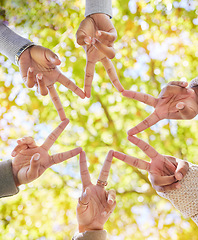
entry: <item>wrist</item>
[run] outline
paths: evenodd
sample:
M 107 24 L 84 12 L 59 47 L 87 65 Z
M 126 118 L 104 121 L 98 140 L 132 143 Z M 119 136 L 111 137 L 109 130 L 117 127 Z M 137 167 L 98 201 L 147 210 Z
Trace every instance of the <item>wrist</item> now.
M 89 231 L 93 231 L 104 230 L 103 226 L 99 227 L 97 227 L 93 228 L 95 229 L 91 228 L 85 226 L 79 225 L 78 227 L 79 233 L 88 232 Z
M 20 186 L 22 184 L 20 184 L 17 176 L 17 172 L 15 170 L 14 172 L 13 165 L 12 163 L 12 171 L 13 177 L 16 187 Z
M 16 65 L 19 65 L 19 63 L 21 59 L 22 58 L 23 58 L 25 52 L 26 54 L 28 49 L 29 51 L 29 48 L 35 46 L 35 44 L 31 42 L 32 43 L 29 43 L 25 45 L 21 48 L 19 50 L 16 54 L 15 57 L 15 61 Z

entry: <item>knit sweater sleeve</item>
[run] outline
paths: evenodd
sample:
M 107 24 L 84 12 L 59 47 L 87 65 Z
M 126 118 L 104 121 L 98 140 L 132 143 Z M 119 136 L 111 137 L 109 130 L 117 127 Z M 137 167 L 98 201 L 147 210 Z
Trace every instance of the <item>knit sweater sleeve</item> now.
M 83 233 L 79 233 L 75 235 L 72 239 L 73 240 L 94 240 L 92 239 L 97 240 L 106 240 L 107 238 L 107 232 L 104 230 L 97 230 L 93 231 L 87 231 Z
M 99 13 L 103 13 L 109 15 L 111 18 L 112 16 L 112 1 L 110 0 L 86 0 L 85 12 L 85 16 L 89 16 L 90 14 Z
M 15 56 L 20 49 L 24 46 L 30 44 L 31 46 L 32 42 L 31 41 L 27 39 L 20 36 L 13 31 L 4 24 L 3 21 L 0 21 L 0 53 L 1 53 L 6 56 L 15 64 Z
M 165 192 L 157 192 L 159 195 L 169 200 L 173 205 L 176 208 L 184 215 L 184 217 L 188 218 L 190 217 L 198 226 L 198 165 L 196 165 L 189 163 L 189 169 L 187 174 L 181 181 L 181 188 L 178 189 Z
M 6 161 L 4 161 L 0 162 L 0 198 L 2 197 L 11 196 L 17 193 L 18 193 L 19 189 L 17 188 L 15 184 L 13 175 L 12 170 L 12 161 L 10 160 Z

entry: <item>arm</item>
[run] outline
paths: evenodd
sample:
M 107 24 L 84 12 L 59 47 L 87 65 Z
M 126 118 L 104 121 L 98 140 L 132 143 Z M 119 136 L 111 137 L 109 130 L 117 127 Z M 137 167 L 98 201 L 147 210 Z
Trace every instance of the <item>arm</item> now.
M 169 200 L 173 205 L 176 208 L 185 216 L 183 217 L 191 218 L 198 226 L 198 166 L 193 164 L 189 163 L 189 169 L 185 177 L 180 181 L 181 187 L 178 189 L 173 190 L 169 191 L 157 192 L 159 195 Z
M 104 13 L 110 16 L 111 18 L 112 16 L 112 1 L 110 0 L 86 0 L 85 14 L 85 18 L 86 17 L 92 14 L 97 13 Z
M 28 48 L 29 47 L 33 45 L 34 45 L 31 41 L 20 36 L 13 31 L 4 24 L 3 21 L 0 21 L 0 52 L 9 58 L 12 62 L 12 63 L 16 64 L 15 57 L 17 53 L 21 49 L 25 46 Z
M 6 161 L 0 162 L 0 198 L 3 197 L 10 196 L 18 193 L 19 189 L 17 188 L 15 183 L 13 174 L 12 169 L 12 162 L 13 161 L 10 160 Z

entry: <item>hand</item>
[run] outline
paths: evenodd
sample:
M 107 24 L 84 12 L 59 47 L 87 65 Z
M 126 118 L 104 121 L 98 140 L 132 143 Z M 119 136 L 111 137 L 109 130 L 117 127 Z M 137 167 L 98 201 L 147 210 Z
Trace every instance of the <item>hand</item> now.
M 91 86 L 94 74 L 95 64 L 100 60 L 107 72 L 111 81 L 119 92 L 125 91 L 121 84 L 119 80 L 114 66 L 110 59 L 114 58 L 115 54 L 115 51 L 113 47 L 113 44 L 117 37 L 117 33 L 109 17 L 105 14 L 92 14 L 84 19 L 81 23 L 76 33 L 77 43 L 83 47 L 86 53 L 87 62 L 86 65 L 84 85 L 84 89 L 86 97 L 90 98 L 91 94 Z
M 32 137 L 25 137 L 17 141 L 18 145 L 14 149 L 12 152 L 12 156 L 15 157 L 12 162 L 12 168 L 15 182 L 17 186 L 27 183 L 31 182 L 41 176 L 44 171 L 51 166 L 55 164 L 61 163 L 61 162 L 79 154 L 83 149 L 79 147 L 69 151 L 52 155 L 50 156 L 48 153 L 49 150 L 59 136 L 68 124 L 69 120 L 67 119 L 62 122 L 59 125 L 47 138 L 43 144 L 39 148 Z
M 20 72 L 27 87 L 31 88 L 36 85 L 39 93 L 44 96 L 49 93 L 53 103 L 56 108 L 60 118 L 62 120 L 66 119 L 65 113 L 62 105 L 58 95 L 55 89 L 54 85 L 55 81 L 60 83 L 71 90 L 79 96 L 79 97 L 84 98 L 85 96 L 84 92 L 78 87 L 74 83 L 61 73 L 57 67 L 61 62 L 56 54 L 55 54 L 49 49 L 45 48 L 41 46 L 32 46 L 23 52 L 20 57 L 19 62 L 19 66 Z
M 109 173 L 113 156 L 113 151 L 111 150 L 108 154 L 106 158 L 101 171 L 99 177 L 98 183 L 95 185 L 91 183 L 90 175 L 88 169 L 87 165 L 85 152 L 80 152 L 80 171 L 83 188 L 83 192 L 78 202 L 77 209 L 77 216 L 79 227 L 79 232 L 82 232 L 94 230 L 102 230 L 105 223 L 115 208 L 116 204 L 115 200 L 116 194 L 114 190 L 105 191 L 103 183 L 106 183 Z
M 124 91 L 122 94 L 127 97 L 143 102 L 155 108 L 154 112 L 148 117 L 143 121 L 136 126 L 132 128 L 128 131 L 128 135 L 134 135 L 150 127 L 155 124 L 159 121 L 163 119 L 192 119 L 197 115 L 198 111 L 198 105 L 197 96 L 193 88 L 187 88 L 188 83 L 186 82 L 173 81 L 169 83 L 165 88 L 163 88 L 157 99 L 150 95 L 144 93 L 132 91 Z
M 188 162 L 181 160 L 175 158 L 175 157 L 163 155 L 159 154 L 155 149 L 148 144 L 142 140 L 134 136 L 128 136 L 128 140 L 140 148 L 151 160 L 151 162 L 147 162 L 143 160 L 118 152 L 114 152 L 114 157 L 115 157 L 125 162 L 134 167 L 145 170 L 150 173 L 150 179 L 153 186 L 155 190 L 160 191 L 166 191 L 176 189 L 180 187 L 179 181 L 185 176 L 189 168 Z

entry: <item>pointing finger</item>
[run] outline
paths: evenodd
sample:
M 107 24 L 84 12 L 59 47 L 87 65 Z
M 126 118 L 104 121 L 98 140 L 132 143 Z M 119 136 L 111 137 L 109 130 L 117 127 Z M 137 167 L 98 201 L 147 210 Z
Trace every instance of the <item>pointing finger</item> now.
M 59 76 L 59 77 L 57 81 L 59 82 L 67 88 L 69 89 L 77 95 L 83 99 L 85 98 L 85 94 L 84 93 L 78 86 L 65 76 L 61 73 Z
M 126 90 L 122 92 L 122 94 L 123 96 L 137 100 L 151 106 L 155 107 L 157 103 L 158 99 L 157 99 L 154 97 L 148 94 L 143 93 L 129 90 Z
M 85 94 L 87 98 L 90 98 L 91 94 L 91 88 L 94 74 L 95 66 L 96 63 L 91 61 L 87 60 L 86 65 L 85 73 L 84 88 Z
M 112 83 L 116 88 L 119 92 L 123 92 L 124 90 L 124 89 L 119 80 L 117 75 L 116 70 L 111 60 L 105 57 L 105 59 L 104 57 L 101 61 L 110 79 Z
M 157 123 L 157 122 L 161 120 L 161 119 L 156 112 L 155 110 L 153 113 L 137 125 L 129 130 L 128 133 L 128 135 L 134 135 L 152 126 Z
M 65 111 L 64 110 L 61 102 L 57 92 L 53 84 L 47 87 L 47 88 L 49 92 L 49 94 L 54 105 L 56 109 L 61 120 L 62 121 L 66 119 Z
M 83 189 L 86 189 L 91 183 L 92 185 L 90 175 L 88 170 L 86 158 L 86 155 L 84 151 L 83 150 L 80 154 L 80 172 L 82 184 L 83 185 Z
M 69 123 L 69 119 L 66 119 L 60 123 L 58 127 L 54 130 L 53 131 L 47 138 L 44 143 L 43 143 L 41 147 L 45 149 L 47 151 L 49 150 L 56 140 L 60 135 L 68 124 Z
M 145 170 L 149 172 L 150 170 L 150 163 L 135 157 L 131 156 L 125 154 L 120 152 L 114 151 L 114 157 L 121 160 L 134 167 Z
M 83 148 L 80 147 L 76 148 L 72 150 L 66 152 L 55 154 L 51 156 L 52 164 L 56 164 L 64 161 L 73 157 L 74 156 L 78 155 L 81 151 L 82 153 L 82 149 Z

